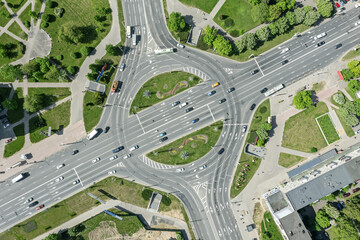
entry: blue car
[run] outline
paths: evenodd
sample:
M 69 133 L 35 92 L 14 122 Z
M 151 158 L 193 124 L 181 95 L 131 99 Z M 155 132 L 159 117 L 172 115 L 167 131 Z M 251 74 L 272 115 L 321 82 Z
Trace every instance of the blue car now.
M 161 137 L 162 137 L 166 135 L 166 132 L 164 132 L 159 135 Z
M 216 93 L 216 91 L 212 91 L 208 93 L 208 96 L 210 96 Z
M 124 148 L 125 147 L 121 146 L 117 148 L 112 151 L 114 153 L 118 152 L 124 149 Z
M 199 118 L 197 118 L 193 120 L 192 123 L 195 123 L 199 121 Z

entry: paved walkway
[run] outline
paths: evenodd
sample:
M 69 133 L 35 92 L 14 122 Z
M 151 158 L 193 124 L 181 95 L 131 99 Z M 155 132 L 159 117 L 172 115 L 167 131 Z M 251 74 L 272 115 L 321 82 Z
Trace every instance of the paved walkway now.
M 175 218 L 167 216 L 157 213 L 150 212 L 143 208 L 130 204 L 117 200 L 110 200 L 106 202 L 106 203 L 92 209 L 76 217 L 53 229 L 33 239 L 36 240 L 42 240 L 47 236 L 52 233 L 58 233 L 77 225 L 82 222 L 86 221 L 86 220 L 91 218 L 106 210 L 113 208 L 117 208 L 126 212 L 138 215 L 142 215 L 140 216 L 146 221 L 142 223 L 147 227 L 155 226 L 161 222 L 175 227 L 178 229 L 186 231 L 187 236 L 190 236 L 189 231 L 185 222 Z

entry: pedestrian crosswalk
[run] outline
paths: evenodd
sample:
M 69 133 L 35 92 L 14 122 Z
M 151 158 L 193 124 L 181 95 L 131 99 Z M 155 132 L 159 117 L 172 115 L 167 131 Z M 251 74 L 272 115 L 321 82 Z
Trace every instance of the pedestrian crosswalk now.
M 142 161 L 147 165 L 153 168 L 158 169 L 170 169 L 175 168 L 175 166 L 169 165 L 158 163 L 144 156 L 141 158 L 143 158 Z
M 183 67 L 183 71 L 194 74 L 195 75 L 201 78 L 205 81 L 209 80 L 210 78 L 210 77 L 200 70 L 196 68 L 190 67 Z

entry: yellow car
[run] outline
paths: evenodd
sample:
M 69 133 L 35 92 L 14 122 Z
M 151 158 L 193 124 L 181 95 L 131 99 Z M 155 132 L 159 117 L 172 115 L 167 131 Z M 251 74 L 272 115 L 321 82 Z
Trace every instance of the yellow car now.
M 217 82 L 213 84 L 212 83 L 212 88 L 214 88 L 220 85 L 220 84 L 221 83 Z

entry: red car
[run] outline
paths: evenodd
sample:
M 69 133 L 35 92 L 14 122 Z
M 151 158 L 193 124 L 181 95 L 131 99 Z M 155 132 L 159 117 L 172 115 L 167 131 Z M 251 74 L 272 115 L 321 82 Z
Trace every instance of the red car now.
M 43 204 L 39 206 L 35 209 L 38 210 L 39 210 L 44 207 L 44 204 Z
M 4 142 L 6 143 L 10 143 L 12 140 L 12 138 L 8 139 Z
M 340 6 L 340 4 L 336 2 L 335 5 L 338 9 Z
M 345 198 L 350 196 L 352 194 L 348 193 L 344 193 L 343 196 Z
M 353 193 L 355 193 L 359 191 L 360 191 L 360 188 L 359 187 L 355 189 L 353 189 Z

